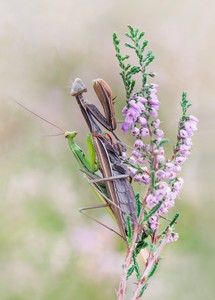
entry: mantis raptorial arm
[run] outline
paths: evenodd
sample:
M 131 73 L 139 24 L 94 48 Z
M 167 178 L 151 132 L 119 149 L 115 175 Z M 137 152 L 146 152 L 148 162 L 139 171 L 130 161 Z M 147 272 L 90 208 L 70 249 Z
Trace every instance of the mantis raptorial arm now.
M 83 151 L 76 143 L 74 140 L 75 136 L 76 138 L 77 132 L 75 131 L 70 131 L 72 132 L 67 131 L 66 133 L 65 131 L 65 136 L 68 140 L 69 146 L 73 153 L 81 168 L 82 170 L 82 168 L 93 174 L 97 172 L 99 168 L 99 165 L 96 157 L 96 153 L 93 146 L 91 136 L 89 135 L 87 135 L 87 145 L 89 158 L 87 158 L 87 157 Z

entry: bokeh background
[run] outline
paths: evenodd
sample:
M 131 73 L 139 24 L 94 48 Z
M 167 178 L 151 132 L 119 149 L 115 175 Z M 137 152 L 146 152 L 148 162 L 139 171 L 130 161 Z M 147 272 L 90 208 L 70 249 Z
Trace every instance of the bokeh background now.
M 195 136 L 193 151 L 183 170 L 185 182 L 177 210 L 181 210 L 181 217 L 177 229 L 181 240 L 166 247 L 160 267 L 144 296 L 146 300 L 162 299 L 184 299 L 206 300 L 214 299 L 214 253 L 215 249 L 214 234 L 214 125 L 214 90 L 215 74 L 214 70 L 215 32 L 214 2 L 189 0 L 174 1 L 112 0 L 107 1 L 41 0 L 34 1 L 16 0 L 0 0 L 0 142 L 1 146 L 0 169 L 0 300 L 27 300 L 116 299 L 114 289 L 118 286 L 123 258 L 123 246 L 116 236 L 86 218 L 77 211 L 79 207 L 97 203 L 95 196 L 83 178 L 63 136 L 49 136 L 60 132 L 27 112 L 11 101 L 11 97 L 21 102 L 35 112 L 64 128 L 78 131 L 77 142 L 85 149 L 85 138 L 87 130 L 79 110 L 69 92 L 71 81 L 77 77 L 81 77 L 89 88 L 88 97 L 95 100 L 91 85 L 92 79 L 100 77 L 105 79 L 111 86 L 118 100 L 115 106 L 119 121 L 124 99 L 123 88 L 112 42 L 112 34 L 115 30 L 124 42 L 123 34 L 127 31 L 126 25 L 130 24 L 144 30 L 149 41 L 149 49 L 153 49 L 157 58 L 151 68 L 158 74 L 155 80 L 160 86 L 159 95 L 161 102 L 160 118 L 167 135 L 174 141 L 180 112 L 179 100 L 184 89 L 193 103 L 192 114 L 200 118 L 199 133 Z M 94 212 L 95 216 L 108 224 L 112 223 L 106 213 Z

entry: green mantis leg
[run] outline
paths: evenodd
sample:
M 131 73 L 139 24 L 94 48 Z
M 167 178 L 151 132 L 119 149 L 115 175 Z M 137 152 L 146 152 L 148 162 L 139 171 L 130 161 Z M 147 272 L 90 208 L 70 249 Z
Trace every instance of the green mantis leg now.
M 76 137 L 77 133 L 76 131 L 71 131 L 73 132 L 67 132 L 66 131 L 65 136 L 68 140 L 68 141 L 70 148 L 72 151 L 82 170 L 84 170 L 92 174 L 96 173 L 98 171 L 99 167 L 99 165 L 96 157 L 96 153 L 93 146 L 92 139 L 90 135 L 87 135 L 87 143 L 88 153 L 89 157 L 87 157 L 80 147 L 75 143 L 74 138 Z

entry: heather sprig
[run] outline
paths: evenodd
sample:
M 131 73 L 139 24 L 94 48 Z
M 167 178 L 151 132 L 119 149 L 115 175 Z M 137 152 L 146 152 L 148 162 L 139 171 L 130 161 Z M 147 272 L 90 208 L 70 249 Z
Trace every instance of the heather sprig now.
M 125 61 L 131 57 L 128 54 L 122 56 L 120 46 L 120 41 L 116 33 L 113 34 L 113 42 L 115 47 L 117 60 L 118 59 L 121 70 L 120 74 L 121 76 L 125 87 L 127 100 L 129 99 L 133 91 L 136 82 L 133 78 L 135 74 L 141 73 L 142 77 L 142 86 L 144 87 L 146 81 L 148 76 L 154 77 L 154 73 L 146 73 L 146 69 L 149 64 L 154 60 L 154 56 L 151 50 L 144 56 L 143 54 L 148 42 L 147 40 L 141 41 L 144 36 L 144 32 L 139 32 L 139 29 L 134 29 L 132 26 L 128 25 L 129 33 L 124 34 L 130 39 L 130 42 L 125 43 L 125 46 L 135 51 L 139 64 L 138 66 L 133 66 Z
M 121 128 L 125 135 L 131 133 L 135 139 L 134 148 L 130 157 L 123 156 L 123 162 L 127 165 L 134 182 L 144 185 L 145 194 L 137 197 L 137 209 L 138 223 L 134 231 L 132 237 L 129 233 L 129 243 L 127 256 L 123 268 L 123 273 L 118 294 L 118 299 L 124 299 L 126 291 L 126 281 L 135 270 L 136 274 L 137 284 L 133 294 L 133 299 L 140 299 L 144 291 L 148 284 L 148 280 L 154 274 L 160 260 L 160 253 L 165 245 L 178 239 L 178 234 L 174 232 L 174 226 L 179 216 L 178 212 L 170 221 L 168 215 L 171 208 L 175 206 L 175 201 L 179 196 L 184 181 L 179 175 L 183 164 L 188 157 L 192 147 L 192 136 L 197 129 L 198 119 L 187 113 L 191 105 L 187 98 L 187 94 L 183 92 L 181 101 L 182 115 L 178 124 L 177 142 L 174 148 L 172 157 L 168 158 L 165 153 L 164 145 L 170 140 L 165 137 L 164 131 L 160 127 L 161 123 L 158 117 L 160 102 L 158 96 L 158 85 L 148 81 L 156 74 L 153 72 L 148 72 L 147 68 L 154 59 L 152 51 L 145 52 L 148 44 L 146 40 L 142 41 L 144 33 L 128 25 L 129 33 L 125 34 L 129 41 L 125 43 L 126 47 L 134 51 L 138 61 L 138 65 L 133 66 L 128 63 L 129 55 L 122 55 L 118 36 L 114 32 L 113 41 L 116 50 L 116 54 L 121 70 L 120 74 L 124 83 L 127 101 L 122 111 L 124 118 Z M 145 256 L 146 262 L 145 267 L 142 271 L 138 264 L 137 255 L 147 247 L 149 252 Z M 140 90 L 135 91 L 135 79 L 137 74 L 140 74 L 141 86 Z M 141 240 L 138 238 L 143 231 Z

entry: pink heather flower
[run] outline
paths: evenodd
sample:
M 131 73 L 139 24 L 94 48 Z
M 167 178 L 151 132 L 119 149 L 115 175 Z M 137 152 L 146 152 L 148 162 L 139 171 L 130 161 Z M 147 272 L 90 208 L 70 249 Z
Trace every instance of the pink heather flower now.
M 138 136 L 139 135 L 140 129 L 137 127 L 133 127 L 132 130 L 132 135 L 134 136 Z
M 133 122 L 134 123 L 138 117 L 140 113 L 138 110 L 131 107 L 130 107 L 127 112 L 126 117 L 127 119 L 127 117 L 131 117 Z
M 182 165 L 186 160 L 186 158 L 182 156 L 177 156 L 176 159 L 175 159 L 177 164 Z
M 122 110 L 122 114 L 125 116 L 126 116 L 128 109 L 126 105 Z
M 136 160 L 140 163 L 144 163 L 145 162 L 145 158 L 142 156 L 140 157 Z
M 140 182 L 138 183 L 143 182 L 142 177 L 142 175 L 141 174 L 136 174 L 134 177 L 134 181 L 136 182 Z
M 157 100 L 158 98 L 157 94 L 157 90 L 153 89 L 151 89 L 150 92 L 150 98 L 154 100 Z
M 124 133 L 128 133 L 129 130 L 131 125 L 134 123 L 134 120 L 131 114 L 127 114 L 123 123 L 122 124 L 121 128 Z
M 189 117 L 189 121 L 191 121 L 197 124 L 198 124 L 199 120 L 195 117 L 191 115 Z
M 142 148 L 144 145 L 145 144 L 141 141 L 143 140 L 137 139 L 134 144 L 134 147 L 137 148 Z
M 182 169 L 180 165 L 176 165 L 175 164 L 174 169 L 173 171 L 176 173 L 179 173 L 181 170 Z
M 189 136 L 186 130 L 182 129 L 183 130 L 180 130 L 179 134 L 181 138 L 188 138 Z
M 170 192 L 171 190 L 171 189 L 167 183 L 163 181 L 164 182 L 160 182 L 156 184 L 156 187 L 159 187 L 160 190 L 165 190 L 165 192 L 166 194 Z
M 187 145 L 185 146 L 190 146 L 190 149 L 192 145 L 192 141 L 191 138 L 187 138 L 183 140 L 183 144 Z
M 137 98 L 135 93 L 133 93 L 130 98 L 132 99 L 136 99 Z
M 129 158 L 129 162 L 132 164 L 135 164 L 136 163 L 136 159 L 132 156 Z
M 155 129 L 159 128 L 160 124 L 160 120 L 158 119 L 156 119 L 153 123 L 153 125 Z
M 164 135 L 164 134 L 163 130 L 159 129 L 157 129 L 156 128 L 155 133 L 158 137 L 163 137 Z
M 174 184 L 173 186 L 175 191 L 180 191 L 180 189 L 181 189 L 184 182 L 185 181 L 181 178 L 178 178 L 178 179 Z
M 172 191 L 172 192 L 169 193 L 168 196 L 171 201 L 173 201 L 178 197 L 178 193 Z
M 134 177 L 134 181 L 137 182 L 147 184 L 150 182 L 150 176 L 147 174 L 136 174 Z
M 184 149 L 186 151 L 191 149 L 192 145 L 186 145 L 185 143 L 184 145 L 181 145 L 181 147 L 180 148 Z M 183 147 L 182 147 L 183 146 Z
M 146 185 L 150 183 L 151 177 L 147 174 L 146 173 L 142 175 L 143 184 L 144 182 Z
M 153 216 L 149 218 L 150 227 L 154 232 L 159 226 L 158 217 L 154 215 Z
M 167 162 L 166 165 L 166 169 L 167 167 L 168 171 L 173 170 L 175 165 L 173 165 L 175 164 L 171 162 Z
M 140 102 L 136 102 L 135 100 L 131 100 L 129 103 L 130 107 L 135 110 L 140 114 L 141 112 L 145 110 L 145 108 L 144 104 L 143 104 Z
M 145 127 L 141 129 L 141 135 L 144 136 L 149 136 L 149 129 Z
M 197 131 L 197 127 L 196 123 L 195 123 L 191 121 L 187 121 L 184 123 L 184 127 L 187 132 L 188 136 L 192 136 L 195 131 Z
M 169 194 L 168 196 L 164 202 L 165 206 L 169 209 L 172 208 L 175 204 L 175 202 L 174 201 L 170 199 Z
M 178 233 L 176 233 L 172 232 L 168 239 L 167 243 L 169 243 L 177 241 L 179 237 Z
M 129 165 L 128 169 L 130 173 L 130 174 L 133 178 L 136 174 L 137 172 L 137 169 L 130 166 Z
M 160 214 L 164 214 L 168 213 L 168 212 L 175 204 L 176 203 L 167 196 L 165 200 L 162 204 L 158 212 L 159 214 L 162 213 Z
M 145 109 L 144 103 L 143 105 L 141 102 L 137 102 L 137 106 L 142 113 Z
M 166 178 L 170 180 L 174 179 L 176 177 L 176 173 L 173 171 L 169 171 L 171 172 L 166 172 Z
M 122 152 L 122 159 L 126 159 L 126 152 Z
M 157 110 L 154 108 L 150 108 L 150 115 L 155 118 L 157 118 L 158 114 Z
M 152 231 L 154 231 L 159 227 L 159 223 L 157 222 L 153 222 L 155 223 L 150 223 L 150 227 Z
M 137 101 L 138 101 L 143 104 L 145 104 L 147 101 L 147 99 L 143 97 L 137 97 Z
M 183 150 L 185 151 L 180 151 L 180 154 L 186 158 L 190 155 L 190 151 L 186 150 L 188 151 Z
M 137 158 L 139 158 L 143 155 L 138 151 L 136 150 L 133 150 L 132 153 L 133 156 Z
M 165 156 L 161 154 L 157 155 L 156 159 L 157 157 L 157 161 L 162 162 L 165 160 Z
M 151 194 L 149 194 L 146 199 L 146 204 L 151 208 L 152 208 L 157 205 L 159 201 L 158 201 L 156 197 Z
M 168 206 L 167 207 L 165 203 L 162 203 L 162 204 L 159 210 L 159 214 L 167 214 L 169 209 Z
M 143 117 L 139 117 L 137 121 L 140 125 L 144 127 L 145 126 L 147 125 L 147 120 Z
M 160 201 L 165 197 L 166 193 L 165 189 L 159 189 L 154 192 L 154 196 L 156 197 L 158 201 Z
M 137 104 L 135 100 L 131 100 L 130 102 L 129 100 L 129 106 L 134 109 L 137 110 L 139 110 L 137 106 Z
M 156 173 L 156 177 L 163 179 L 167 178 L 166 177 L 166 175 L 165 171 L 164 171 L 160 169 L 160 171 L 159 169 Z
M 151 88 L 150 91 L 150 95 L 151 99 L 152 97 L 157 98 L 157 89 L 155 88 Z
M 180 194 L 180 193 L 179 189 L 177 192 L 176 190 L 174 191 L 176 198 L 179 198 Z
M 128 123 L 124 122 L 123 122 L 121 126 L 121 130 L 122 130 L 124 134 L 127 134 L 130 128 L 130 125 Z
M 179 149 L 180 153 L 184 154 L 182 153 L 189 151 L 191 147 L 184 144 L 180 145 Z
M 149 105 L 157 110 L 159 109 L 160 103 L 157 99 L 157 95 L 155 98 L 154 96 L 151 100 L 150 98 Z

